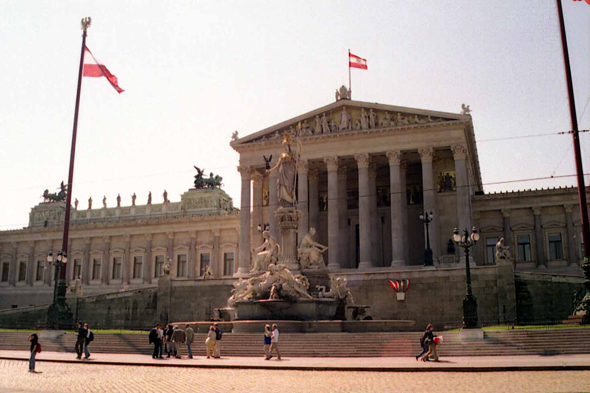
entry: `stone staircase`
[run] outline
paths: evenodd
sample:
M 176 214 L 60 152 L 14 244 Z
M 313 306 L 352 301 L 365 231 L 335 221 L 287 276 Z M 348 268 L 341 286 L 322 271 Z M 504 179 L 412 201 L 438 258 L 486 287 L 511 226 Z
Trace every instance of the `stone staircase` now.
M 590 342 L 590 328 L 571 329 L 517 330 L 493 331 L 486 331 L 484 341 L 461 341 L 458 332 L 438 332 L 444 338 L 444 342 L 439 348 L 439 355 L 444 356 L 502 356 L 575 354 L 590 353 L 590 347 L 584 343 Z M 420 351 L 419 344 L 420 332 L 400 332 L 391 333 L 282 333 L 280 349 L 283 356 L 290 357 L 413 357 Z M 91 353 L 151 354 L 152 346 L 148 344 L 148 332 L 144 334 L 95 334 L 95 340 L 90 347 Z M 247 334 L 225 333 L 221 342 L 221 356 L 263 356 L 262 334 Z M 27 339 L 29 333 L 21 332 L 0 332 L 0 350 L 29 350 Z M 54 342 L 44 339 L 39 339 L 44 351 L 74 352 L 75 334 L 68 333 Z M 193 350 L 196 356 L 205 356 L 205 334 L 196 334 Z M 186 347 L 182 346 L 182 354 L 186 356 Z

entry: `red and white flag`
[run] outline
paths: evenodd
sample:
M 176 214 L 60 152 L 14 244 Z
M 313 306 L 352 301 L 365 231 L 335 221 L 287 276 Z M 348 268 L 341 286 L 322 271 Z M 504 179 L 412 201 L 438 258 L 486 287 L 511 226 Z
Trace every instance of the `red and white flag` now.
M 364 69 L 367 70 L 367 63 L 366 59 L 361 58 L 349 52 L 349 67 L 354 68 Z
M 112 74 L 106 67 L 95 58 L 89 49 L 85 46 L 85 51 L 83 71 L 83 77 L 105 77 L 109 82 L 114 89 L 119 93 L 125 92 L 119 86 L 117 77 Z

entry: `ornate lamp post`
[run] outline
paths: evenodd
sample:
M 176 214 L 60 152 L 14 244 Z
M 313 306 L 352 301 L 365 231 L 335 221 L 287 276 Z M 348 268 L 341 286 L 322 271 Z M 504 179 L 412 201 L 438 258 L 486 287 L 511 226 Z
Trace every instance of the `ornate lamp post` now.
M 454 229 L 453 239 L 458 246 L 464 249 L 466 264 L 466 278 L 467 294 L 463 301 L 463 328 L 476 328 L 478 324 L 478 320 L 477 301 L 473 294 L 472 289 L 470 268 L 469 261 L 469 249 L 476 244 L 479 239 L 479 234 L 475 226 L 473 227 L 471 235 L 465 227 L 462 238 L 457 228 Z
M 67 261 L 67 255 L 64 251 L 60 250 L 55 258 L 55 260 L 51 251 L 47 256 L 48 265 L 55 265 L 54 286 L 54 291 L 53 302 L 49 309 L 48 316 L 48 324 L 53 328 L 57 329 L 60 327 L 59 321 L 68 321 L 70 312 L 66 304 L 66 292 L 67 288 L 66 284 L 65 275 L 61 271 L 63 267 L 64 271 Z
M 430 247 L 429 234 L 429 223 L 433 220 L 434 216 L 432 211 L 426 212 L 420 214 L 419 218 L 424 222 L 426 230 L 426 240 L 425 259 L 424 266 L 434 266 L 433 259 L 433 255 L 432 251 Z

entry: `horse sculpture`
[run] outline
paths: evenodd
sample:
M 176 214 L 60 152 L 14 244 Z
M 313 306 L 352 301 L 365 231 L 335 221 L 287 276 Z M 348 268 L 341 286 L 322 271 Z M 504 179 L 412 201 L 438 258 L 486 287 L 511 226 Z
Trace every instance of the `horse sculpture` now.
M 60 202 L 65 201 L 67 194 L 67 187 L 65 186 L 63 180 L 60 185 L 60 191 L 57 193 L 49 193 L 48 189 L 45 190 L 42 196 L 44 198 L 44 202 L 50 202 L 48 203 L 56 202 Z

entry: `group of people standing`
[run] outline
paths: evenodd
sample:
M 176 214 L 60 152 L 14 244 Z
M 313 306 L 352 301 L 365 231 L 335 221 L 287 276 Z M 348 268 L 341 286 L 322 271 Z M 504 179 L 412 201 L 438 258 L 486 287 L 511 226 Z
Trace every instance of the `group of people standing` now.
M 156 324 L 149 334 L 149 343 L 154 345 L 152 356 L 155 359 L 162 359 L 165 352 L 168 359 L 172 356 L 179 359 L 181 358 L 181 346 L 186 343 L 188 358 L 193 359 L 192 346 L 195 335 L 194 331 L 188 323 L 183 330 L 178 327 L 171 324 L 164 326 L 160 324 Z M 220 349 L 217 342 L 222 339 L 222 332 L 217 323 L 211 325 L 205 343 L 207 351 L 207 358 L 213 357 L 220 358 Z

